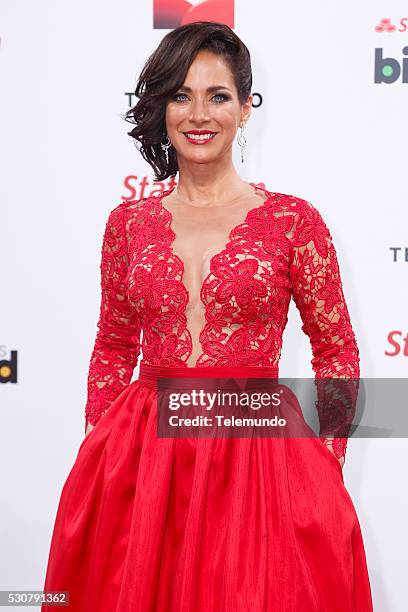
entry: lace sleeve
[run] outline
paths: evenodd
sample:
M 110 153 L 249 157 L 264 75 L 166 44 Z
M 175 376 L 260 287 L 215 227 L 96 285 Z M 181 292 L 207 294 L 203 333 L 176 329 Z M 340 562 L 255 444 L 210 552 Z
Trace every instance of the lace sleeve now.
M 317 401 L 316 405 L 320 424 L 319 436 L 335 455 L 338 459 L 345 458 L 348 437 L 354 416 L 360 372 L 359 365 L 359 352 L 344 296 L 336 252 L 331 235 L 319 212 L 310 203 L 306 202 L 304 213 L 297 218 L 293 235 L 290 271 L 293 298 L 300 313 L 303 324 L 302 329 L 309 337 L 313 355 L 312 362 L 317 390 Z M 328 381 L 323 379 L 338 379 Z
M 128 265 L 122 206 L 120 205 L 111 211 L 107 221 L 102 243 L 100 266 L 101 280 L 101 303 L 96 338 L 91 356 L 87 382 L 87 401 L 85 409 L 85 431 L 88 423 L 95 425 L 121 391 L 129 384 L 139 356 L 141 328 L 139 318 L 128 302 L 125 281 Z

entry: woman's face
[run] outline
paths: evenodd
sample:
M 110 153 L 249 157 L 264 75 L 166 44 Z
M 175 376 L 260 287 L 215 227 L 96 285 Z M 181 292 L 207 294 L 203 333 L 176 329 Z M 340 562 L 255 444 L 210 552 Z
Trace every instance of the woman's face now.
M 240 104 L 232 73 L 222 58 L 207 50 L 202 50 L 197 55 L 190 67 L 184 83 L 170 99 L 167 104 L 165 117 L 167 132 L 171 142 L 176 151 L 179 164 L 183 160 L 190 162 L 207 163 L 213 161 L 230 153 L 239 126 L 246 122 L 250 115 L 253 95 L 249 96 L 244 105 Z M 214 137 L 199 140 L 188 132 L 194 131 L 215 133 Z

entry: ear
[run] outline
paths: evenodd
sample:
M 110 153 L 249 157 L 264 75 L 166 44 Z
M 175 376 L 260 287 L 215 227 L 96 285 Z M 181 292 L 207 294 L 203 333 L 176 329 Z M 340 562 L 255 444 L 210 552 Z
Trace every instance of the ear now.
M 249 95 L 247 101 L 242 105 L 239 125 L 240 125 L 241 128 L 248 120 L 251 114 L 253 98 L 253 94 Z

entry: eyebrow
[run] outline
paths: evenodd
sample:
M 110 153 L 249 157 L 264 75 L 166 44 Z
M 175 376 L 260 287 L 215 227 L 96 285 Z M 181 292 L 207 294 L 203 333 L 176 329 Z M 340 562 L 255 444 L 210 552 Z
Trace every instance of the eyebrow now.
M 228 87 L 220 85 L 214 85 L 216 86 L 211 86 L 206 88 L 207 93 L 211 93 L 220 89 L 224 89 L 230 91 Z M 181 86 L 179 89 L 179 90 L 183 90 L 190 93 L 192 92 L 192 89 L 190 87 L 186 86 Z

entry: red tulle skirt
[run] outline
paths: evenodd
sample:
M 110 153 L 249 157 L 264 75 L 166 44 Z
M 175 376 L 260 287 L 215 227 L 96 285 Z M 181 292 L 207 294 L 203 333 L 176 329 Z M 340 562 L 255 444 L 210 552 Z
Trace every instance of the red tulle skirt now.
M 141 361 L 139 378 L 123 390 L 94 428 L 82 441 L 74 464 L 62 489 L 50 549 L 44 591 L 69 591 L 70 612 L 372 612 L 371 591 L 361 530 L 353 503 L 345 487 L 340 463 L 318 438 L 158 438 L 157 433 L 157 376 L 277 376 L 277 369 L 253 367 L 163 368 L 149 366 Z M 293 411 L 299 409 L 295 395 L 290 392 Z M 44 612 L 57 607 L 43 605 Z

